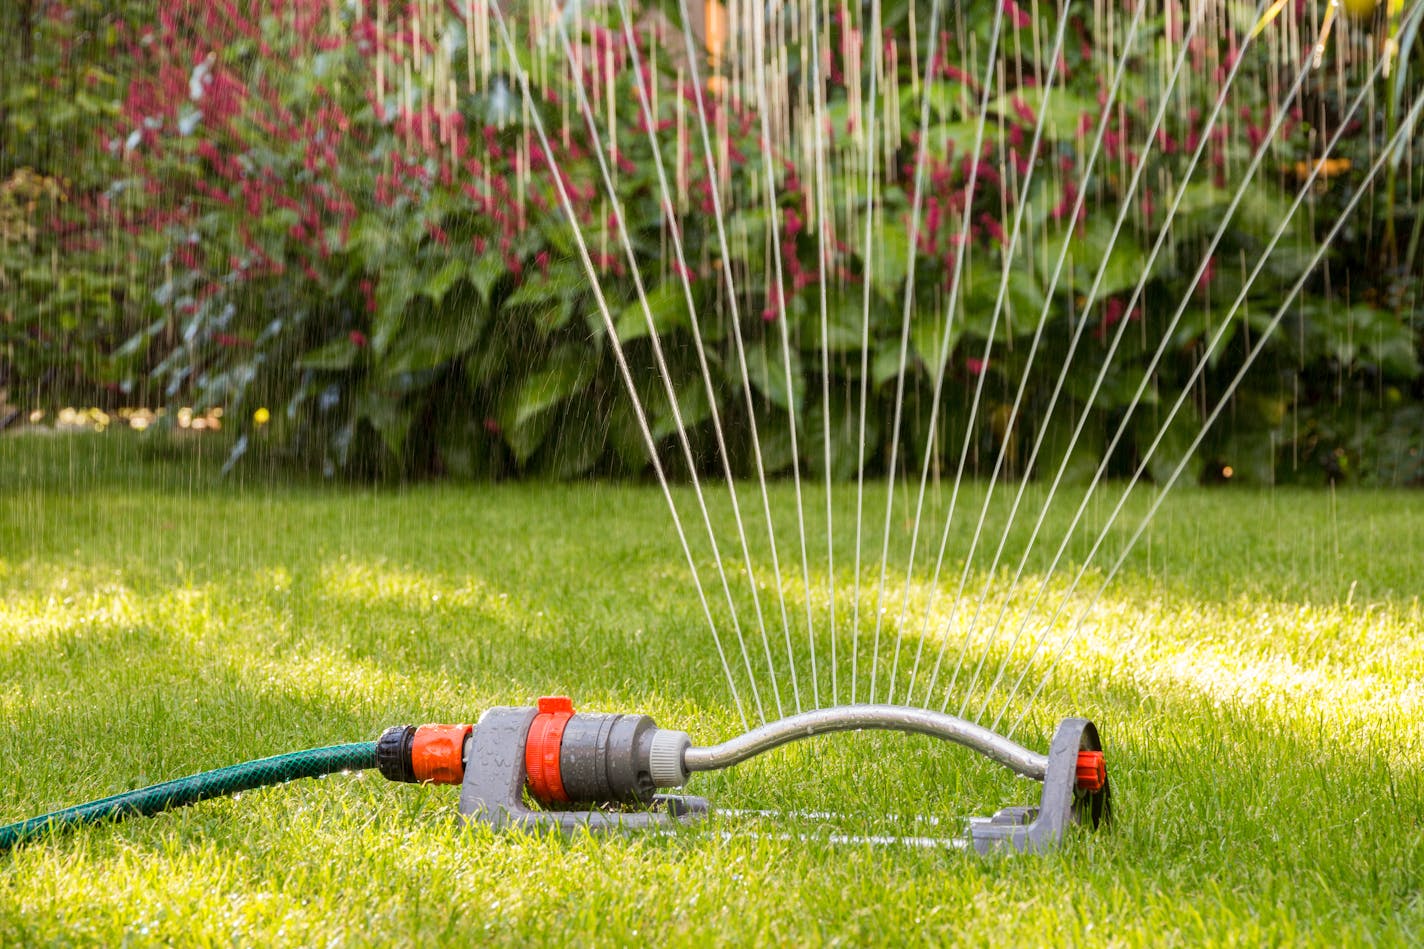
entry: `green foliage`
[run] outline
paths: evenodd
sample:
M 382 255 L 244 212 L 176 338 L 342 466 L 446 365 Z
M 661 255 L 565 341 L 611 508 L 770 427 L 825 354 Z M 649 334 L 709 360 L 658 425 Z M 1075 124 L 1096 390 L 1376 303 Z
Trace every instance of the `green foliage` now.
M 1398 431 L 1423 396 L 1419 323 L 1423 171 L 1417 135 L 1403 147 L 1276 329 L 1271 320 L 1412 101 L 1400 78 L 1424 68 L 1416 18 L 1380 13 L 1380 30 L 1337 30 L 1329 52 L 1347 65 L 1310 74 L 1296 103 L 1280 111 L 1281 78 L 1301 64 L 1275 58 L 1271 29 L 1248 49 L 1219 122 L 1206 123 L 1232 55 L 1227 35 L 1177 45 L 1178 5 L 1149 9 L 1093 165 L 1089 161 L 1123 26 L 1088 16 L 1070 22 L 1061 66 L 1046 61 L 1058 13 L 1006 4 L 999 53 L 1007 80 L 989 95 L 981 161 L 967 160 L 978 134 L 979 77 L 956 41 L 923 88 L 930 110 L 919 232 L 910 234 L 921 85 L 909 69 L 928 60 L 923 22 L 911 57 L 908 4 L 888 3 L 882 14 L 896 46 L 897 127 L 885 135 L 870 246 L 864 247 L 863 105 L 842 80 L 827 86 L 829 222 L 815 222 L 813 163 L 797 122 L 778 123 L 764 146 L 754 99 L 701 88 L 713 108 L 727 246 L 721 247 L 679 35 L 668 27 L 641 50 L 657 109 L 654 153 L 615 9 L 586 13 L 572 42 L 590 53 L 573 77 L 554 32 L 515 32 L 553 152 L 545 155 L 498 37 L 456 15 L 418 21 L 431 53 L 413 54 L 414 7 L 304 2 L 245 19 L 182 0 L 134 46 L 135 25 L 112 31 L 118 54 L 97 85 L 123 97 L 86 118 L 68 110 L 40 117 L 23 84 L 7 86 L 10 124 L 90 121 L 112 147 L 81 149 L 85 173 L 60 194 L 113 193 L 97 258 L 59 266 L 49 237 L 5 247 L 0 278 L 44 282 L 38 304 L 9 293 L 12 377 L 84 353 L 84 376 L 179 402 L 224 406 L 238 427 L 331 474 L 579 475 L 645 472 L 650 459 L 613 352 L 622 349 L 659 455 L 676 470 L 684 434 L 699 464 L 716 467 L 713 421 L 724 425 L 734 472 L 750 473 L 753 418 L 772 471 L 825 467 L 824 418 L 833 417 L 831 472 L 851 478 L 861 465 L 858 400 L 863 356 L 868 376 L 866 471 L 882 474 L 897 434 L 917 464 L 935 392 L 947 427 L 933 441 L 949 466 L 968 443 L 968 470 L 988 471 L 1003 451 L 1008 474 L 1091 476 L 1112 444 L 1105 473 L 1169 475 L 1248 358 L 1256 361 L 1187 471 L 1271 480 L 1349 477 L 1395 481 L 1410 467 L 1381 462 L 1347 426 L 1318 424 L 1311 438 L 1350 457 L 1349 465 L 1306 463 L 1301 424 L 1348 390 L 1359 431 Z M 1369 47 L 1390 41 L 1399 53 L 1370 110 L 1324 164 L 1318 150 L 1366 79 Z M 1178 48 L 1192 73 L 1217 77 L 1179 89 L 1152 141 L 1148 126 Z M 575 87 L 593 95 L 601 150 L 615 184 L 619 213 L 606 195 Z M 986 50 L 997 6 L 956 13 L 955 29 Z M 669 177 L 689 287 L 675 265 L 655 154 Z M 788 98 L 807 90 L 798 36 L 790 33 Z M 1193 395 L 1151 458 L 1146 453 L 1188 381 Z M 823 324 L 817 229 L 829 235 Z M 902 432 L 888 430 L 899 388 L 907 401 Z M 1290 202 L 1318 167 L 1321 174 L 1294 218 Z M 834 50 L 854 48 L 840 21 L 827 35 Z M 34 330 L 56 322 L 71 329 L 63 344 Z M 1022 177 L 1036 168 L 1015 236 Z M 1066 440 L 1085 413 L 1092 442 Z M 567 194 L 594 274 L 562 206 Z M 43 29 L 73 29 L 74 19 L 47 16 Z M 833 402 L 822 406 L 823 348 Z M 1244 173 L 1260 146 L 1266 158 L 1248 182 Z M 379 54 L 376 15 L 390 17 Z M 768 162 L 777 204 L 765 200 Z M 1041 149 L 1027 153 L 1043 116 Z M 551 160 L 570 187 L 555 188 Z M 1245 281 L 1272 243 L 1259 277 Z
M 118 113 L 124 92 L 124 50 L 132 38 L 126 26 L 152 12 L 153 3 L 74 0 L 63 4 L 18 0 L 0 5 L 0 391 L 23 408 L 78 401 L 82 404 L 111 404 L 121 400 L 120 384 L 133 368 L 118 349 L 148 315 L 149 263 L 122 228 L 123 210 L 134 203 L 103 137 Z

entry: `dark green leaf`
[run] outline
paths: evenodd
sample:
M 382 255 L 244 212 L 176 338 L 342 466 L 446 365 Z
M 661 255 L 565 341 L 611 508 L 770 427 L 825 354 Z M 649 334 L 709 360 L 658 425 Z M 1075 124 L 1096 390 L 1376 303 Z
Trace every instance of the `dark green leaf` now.
M 322 370 L 347 370 L 354 364 L 361 351 L 349 337 L 342 337 L 323 346 L 308 352 L 297 363 L 298 368 Z
M 690 327 L 684 293 L 677 281 L 671 280 L 659 285 L 647 293 L 647 311 L 641 301 L 635 301 L 626 306 L 616 317 L 615 323 L 619 340 L 624 343 L 647 336 L 649 317 L 660 339 L 676 329 Z

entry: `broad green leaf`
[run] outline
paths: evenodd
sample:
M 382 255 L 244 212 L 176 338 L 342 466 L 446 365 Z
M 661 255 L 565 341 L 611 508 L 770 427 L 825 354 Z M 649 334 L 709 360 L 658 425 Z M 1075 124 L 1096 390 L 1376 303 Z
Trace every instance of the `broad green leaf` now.
M 509 273 L 504 261 L 497 254 L 486 253 L 475 258 L 470 262 L 467 276 L 479 294 L 483 303 L 488 307 L 491 303 L 491 295 L 498 282 Z
M 463 276 L 466 270 L 466 263 L 460 259 L 451 259 L 426 280 L 421 290 L 422 294 L 428 297 L 438 306 L 452 286 Z
M 626 306 L 616 317 L 615 324 L 619 340 L 623 343 L 648 336 L 648 316 L 651 315 L 653 327 L 661 339 L 673 330 L 689 326 L 686 302 L 680 284 L 675 280 L 669 280 L 647 292 L 647 312 L 640 301 L 635 301 Z
M 960 156 L 972 153 L 978 133 L 978 123 L 970 121 L 946 122 L 930 125 L 927 130 L 927 150 L 932 154 L 943 156 L 952 148 L 954 155 Z M 983 141 L 990 142 L 990 132 L 986 130 Z
M 527 461 L 538 448 L 552 423 L 553 415 L 549 411 L 582 391 L 593 377 L 595 366 L 585 347 L 568 344 L 554 351 L 542 367 L 532 372 L 508 392 L 502 401 L 500 419 L 507 444 L 521 463 Z
M 376 311 L 372 320 L 372 348 L 378 354 L 382 354 L 394 339 L 403 321 L 406 306 L 417 293 L 412 271 L 407 268 L 395 268 L 383 274 L 376 289 Z
M 1007 310 L 1005 318 L 1008 322 L 1012 335 L 1019 336 L 1029 335 L 1035 332 L 1043 320 L 1051 317 L 1043 290 L 1028 261 L 1024 260 L 1011 271 L 1007 286 Z
M 789 352 L 783 347 L 780 329 L 773 324 L 768 326 L 766 336 L 762 343 L 749 345 L 747 353 L 748 373 L 752 385 L 774 404 L 784 409 L 793 409 L 799 413 L 804 402 L 805 380 L 799 352 L 793 348 Z M 790 385 L 788 389 L 787 368 L 788 361 L 790 368 Z
M 306 353 L 297 363 L 298 368 L 307 369 L 336 371 L 349 369 L 356 361 L 361 349 L 348 337 L 343 337 Z
M 1181 190 L 1176 218 L 1181 219 L 1217 213 L 1228 206 L 1231 199 L 1231 193 L 1207 181 L 1190 181 Z
M 963 321 L 956 318 L 948 328 L 948 339 L 946 343 L 946 322 L 943 315 L 921 309 L 912 315 L 910 334 L 911 348 L 932 378 L 942 372 L 963 330 Z
M 711 416 L 711 406 L 708 400 L 704 383 L 699 375 L 695 375 L 684 384 L 675 387 L 678 404 L 678 410 L 684 430 L 691 430 Z M 654 404 L 656 408 L 651 419 L 650 429 L 654 438 L 660 440 L 678 432 L 677 419 L 667 404 L 665 394 L 661 393 Z
M 871 362 L 872 382 L 874 386 L 878 387 L 895 379 L 902 374 L 903 366 L 900 357 L 900 343 L 898 337 L 893 340 L 882 342 L 875 352 Z M 913 342 L 910 351 L 906 356 L 906 360 L 913 358 Z
M 511 329 L 506 319 L 493 322 L 489 332 L 484 335 L 480 345 L 474 348 L 468 353 L 463 362 L 464 371 L 469 384 L 477 389 L 510 377 L 516 373 L 521 365 L 519 358 L 522 354 L 518 349 L 520 344 L 518 334 Z
M 756 424 L 761 453 L 763 468 L 767 474 L 777 474 L 787 470 L 793 466 L 795 459 L 793 454 L 789 420 L 785 411 L 770 410 L 759 410 L 756 414 Z
M 386 447 L 393 455 L 400 456 L 403 451 L 414 415 L 403 398 L 375 389 L 369 389 L 358 397 L 356 408 L 357 417 L 366 419 L 378 433 Z
M 873 286 L 882 299 L 889 301 L 901 300 L 910 259 L 910 246 L 907 225 L 903 220 L 888 221 L 878 232 L 872 232 L 876 245 L 872 251 L 871 258 L 873 274 Z
M 843 481 L 854 477 L 860 461 L 860 428 L 858 392 L 850 396 L 841 388 L 832 389 L 830 410 L 828 417 L 822 400 L 813 398 L 807 414 L 803 453 L 810 471 L 818 477 L 824 477 L 826 466 L 826 418 L 830 420 L 830 469 L 833 480 Z M 873 455 L 879 436 L 880 419 L 877 413 L 869 410 L 866 414 L 865 450 L 867 459 Z
M 558 479 L 569 480 L 586 474 L 600 458 L 608 442 L 607 420 L 603 411 L 573 410 L 564 412 L 557 425 L 557 437 L 551 451 L 544 453 L 546 460 L 545 470 Z
M 464 354 L 479 341 L 485 323 L 483 314 L 477 306 L 457 306 L 452 304 L 424 313 L 425 319 L 415 316 L 407 319 L 398 337 L 380 359 L 380 371 L 387 378 L 400 374 L 436 368 Z
M 767 215 L 763 208 L 737 210 L 731 213 L 727 222 L 726 231 L 729 253 L 738 260 L 744 252 L 752 260 L 760 260 L 763 253 L 767 226 L 766 221 Z
M 1347 335 L 1355 341 L 1360 357 L 1375 364 L 1386 378 L 1412 380 L 1420 375 L 1420 366 L 1414 330 L 1394 314 L 1365 304 L 1357 304 L 1348 311 L 1349 330 Z
M 1029 129 L 1037 125 L 1039 114 L 1043 113 L 1043 136 L 1050 141 L 1070 140 L 1076 136 L 1084 114 L 1089 114 L 1095 122 L 1102 111 L 1096 101 L 1065 91 L 1058 87 L 1035 87 L 1019 89 L 989 102 L 989 111 Z
M 801 319 L 801 340 L 817 353 L 824 346 L 830 353 L 858 353 L 860 349 L 865 317 L 862 298 L 855 288 L 849 288 L 844 294 L 832 294 L 827 304 L 827 324 L 824 342 L 822 336 L 821 317 L 819 299 L 810 300 Z M 871 304 L 872 326 L 875 312 L 884 305 L 872 297 Z
M 1080 232 L 1069 232 L 1070 245 L 1069 260 L 1073 267 L 1077 293 L 1085 296 L 1080 306 L 1087 308 L 1100 301 L 1135 287 L 1141 277 L 1147 254 L 1136 239 L 1124 229 L 1113 238 L 1111 222 L 1095 220 Z M 1085 297 L 1101 273 L 1101 281 L 1091 298 Z M 1055 253 L 1061 250 L 1060 237 L 1049 241 Z M 1046 267 L 1045 279 L 1050 276 L 1055 260 Z M 1060 278 L 1060 288 L 1068 282 Z
M 586 285 L 582 272 L 569 263 L 552 264 L 545 275 L 534 269 L 525 270 L 523 281 L 504 301 L 503 308 L 539 312 L 557 307 L 572 296 L 582 293 Z
M 968 87 L 956 80 L 941 80 L 923 84 L 922 94 L 929 96 L 929 104 L 932 115 L 942 120 L 949 120 L 971 108 L 976 104 Z M 910 128 L 918 126 L 921 103 L 906 95 L 905 99 L 907 112 L 912 112 Z
M 381 267 L 386 258 L 391 238 L 390 231 L 385 222 L 378 214 L 367 213 L 360 216 L 352 226 L 349 239 L 349 248 L 356 253 L 366 268 L 374 270 Z
M 437 442 L 440 459 L 445 472 L 457 479 L 469 480 L 489 478 L 498 473 L 498 462 L 494 449 L 498 437 L 486 429 L 482 421 L 473 414 L 452 409 L 445 414 Z
M 1097 292 L 1085 304 L 1089 306 L 1115 295 L 1135 288 L 1142 278 L 1146 255 L 1138 242 L 1126 235 L 1121 235 L 1108 253 L 1105 260 L 1098 263 L 1095 269 L 1101 271 L 1101 279 Z M 1096 272 L 1087 286 L 1097 279 Z

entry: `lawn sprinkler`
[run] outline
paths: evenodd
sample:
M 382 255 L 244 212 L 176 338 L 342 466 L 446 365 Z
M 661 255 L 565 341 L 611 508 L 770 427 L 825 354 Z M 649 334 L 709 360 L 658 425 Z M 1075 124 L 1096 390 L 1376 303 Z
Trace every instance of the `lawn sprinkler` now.
M 460 819 L 503 829 L 609 832 L 666 831 L 704 819 L 712 810 L 706 798 L 659 792 L 685 786 L 694 773 L 724 769 L 789 742 L 827 733 L 873 729 L 924 734 L 962 745 L 1043 786 L 1038 807 L 1009 806 L 988 818 L 970 818 L 967 834 L 953 842 L 985 854 L 998 851 L 1045 852 L 1058 846 L 1072 823 L 1095 828 L 1110 820 L 1110 793 L 1103 750 L 1094 724 L 1074 717 L 1061 722 L 1044 756 L 969 721 L 924 709 L 876 704 L 845 705 L 809 711 L 773 721 L 720 744 L 694 747 L 687 732 L 661 728 L 647 715 L 575 712 L 568 697 L 545 697 L 534 706 L 490 707 L 475 724 L 399 725 L 386 729 L 377 741 L 333 746 L 257 760 L 109 797 L 0 828 L 0 850 L 66 826 L 145 814 L 303 777 L 374 768 L 392 781 L 460 785 Z

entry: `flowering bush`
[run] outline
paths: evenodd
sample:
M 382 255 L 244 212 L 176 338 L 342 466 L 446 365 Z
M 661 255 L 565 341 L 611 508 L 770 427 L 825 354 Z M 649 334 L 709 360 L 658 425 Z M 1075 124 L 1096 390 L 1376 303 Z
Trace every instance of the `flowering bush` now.
M 724 50 L 718 77 L 694 89 L 678 33 L 653 11 L 641 17 L 636 72 L 614 8 L 564 13 L 577 61 L 565 58 L 549 13 L 537 4 L 510 14 L 519 58 L 552 141 L 542 149 L 487 8 L 477 3 L 184 0 L 163 5 L 154 23 L 125 27 L 118 42 L 130 76 L 103 145 L 125 181 L 125 240 L 163 255 L 143 328 L 117 350 L 109 368 L 243 420 L 270 405 L 270 424 L 244 423 L 237 454 L 261 436 L 335 471 L 443 472 L 464 476 L 642 471 L 647 455 L 552 175 L 558 168 L 658 440 L 677 434 L 619 233 L 625 224 L 694 451 L 711 459 L 713 406 L 725 421 L 735 467 L 748 470 L 750 433 L 725 273 L 733 277 L 757 427 L 770 471 L 793 465 L 788 410 L 799 420 L 801 464 L 823 463 L 822 346 L 829 352 L 832 468 L 839 477 L 855 472 L 864 282 L 870 282 L 871 468 L 883 468 L 900 362 L 901 311 L 907 279 L 914 292 L 904 420 L 908 464 L 928 442 L 953 460 L 972 421 L 972 470 L 987 470 L 1002 447 L 1014 472 L 1040 433 L 1047 449 L 1035 464 L 1051 474 L 1081 413 L 1096 412 L 1069 470 L 1090 473 L 1165 335 L 1171 343 L 1117 458 L 1125 466 L 1159 431 L 1164 409 L 1202 358 L 1211 365 L 1152 472 L 1169 470 L 1315 249 L 1393 120 L 1382 111 L 1358 122 L 1215 349 L 1208 345 L 1352 94 L 1372 35 L 1353 27 L 1335 41 L 1345 85 L 1317 73 L 1285 115 L 1273 110 L 1296 67 L 1281 29 L 1244 51 L 1227 3 L 1186 45 L 1189 76 L 1150 144 L 1151 113 L 1187 28 L 1175 3 L 1145 14 L 1140 42 L 1089 165 L 1123 29 L 1072 13 L 1061 63 L 1048 61 L 1058 15 L 1051 7 L 977 5 L 947 21 L 920 98 L 928 36 L 913 34 L 907 3 L 887 4 L 880 38 L 836 14 L 822 38 L 830 208 L 818 215 L 803 38 L 793 37 L 769 102 L 770 140 L 742 63 L 756 51 Z M 1331 254 L 1338 267 L 1315 280 L 1201 457 L 1211 468 L 1269 480 L 1281 461 L 1339 476 L 1343 457 L 1382 473 L 1389 466 L 1317 409 L 1392 391 L 1372 406 L 1386 430 L 1420 401 L 1417 331 L 1400 317 L 1418 296 L 1416 195 L 1424 163 L 1414 159 L 1387 180 L 1388 212 L 1347 232 Z M 878 134 L 884 138 L 871 265 L 864 260 L 864 49 L 875 41 L 885 62 Z M 713 400 L 705 393 L 647 129 L 656 130 L 713 378 Z M 729 242 L 725 269 L 695 111 L 699 95 L 709 106 Z M 1200 277 L 1196 268 L 1250 158 L 1264 146 L 1268 156 Z M 1004 21 L 984 140 L 975 151 L 983 65 L 997 12 Z M 1142 265 L 1180 194 L 1168 243 L 1134 303 Z M 943 433 L 931 443 L 926 427 L 937 374 L 944 373 Z M 1206 124 L 1217 91 L 1239 59 L 1242 67 L 1220 122 Z M 923 145 L 925 199 L 918 233 L 910 235 L 918 148 Z M 614 177 L 622 223 L 603 190 L 596 149 Z M 577 91 L 586 89 L 600 138 L 596 147 L 580 114 Z M 775 181 L 776 228 L 764 198 L 766 162 Z M 1386 477 L 1410 479 L 1407 444 Z M 1190 156 L 1205 139 L 1204 163 L 1184 186 Z M 1027 405 L 1010 427 L 1010 408 L 1025 377 Z M 652 91 L 653 116 L 639 108 L 637 77 Z M 1051 417 L 1046 411 L 1063 365 L 1067 383 Z M 1089 329 L 1070 361 L 1067 342 L 1085 320 Z M 1020 190 L 1034 168 L 1017 239 Z M 920 106 L 929 107 L 928 140 L 919 141 Z M 1089 402 L 1094 378 L 1112 353 L 1102 387 Z M 821 280 L 827 285 L 827 332 L 821 332 Z M 971 420 L 972 393 L 982 384 L 985 400 Z M 1051 278 L 1066 243 L 1067 265 L 1057 284 Z M 1394 268 L 1358 267 L 1384 253 Z M 1042 343 L 1031 366 L 1026 356 L 1041 325 Z
M 120 377 L 107 357 L 138 328 L 150 290 L 145 255 L 118 230 L 128 197 L 112 185 L 119 171 L 109 155 L 96 147 L 96 132 L 114 122 L 121 94 L 119 44 L 124 22 L 150 7 L 148 3 L 89 0 L 0 3 L 0 239 L 0 428 L 4 428 L 6 398 L 24 408 L 76 399 L 91 405 L 119 399 Z

